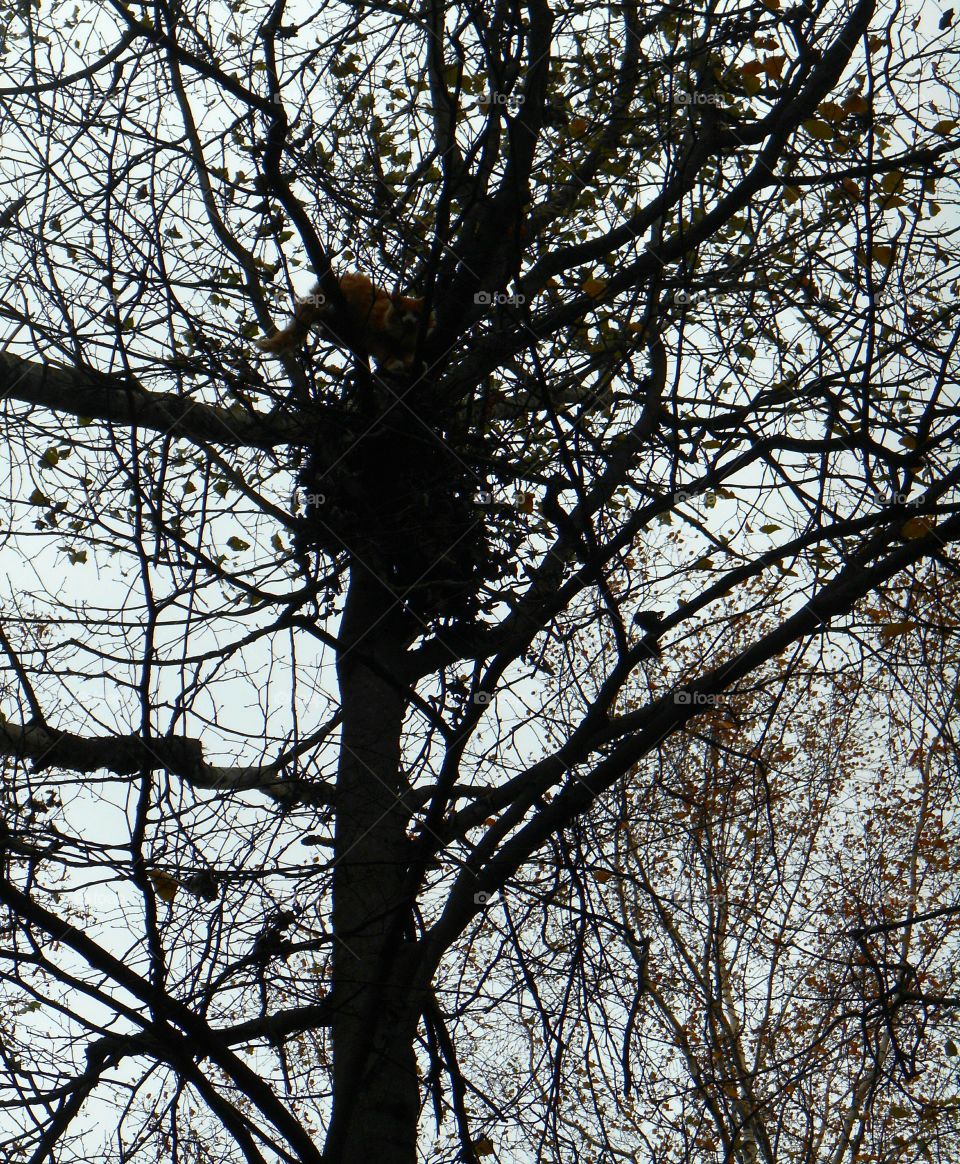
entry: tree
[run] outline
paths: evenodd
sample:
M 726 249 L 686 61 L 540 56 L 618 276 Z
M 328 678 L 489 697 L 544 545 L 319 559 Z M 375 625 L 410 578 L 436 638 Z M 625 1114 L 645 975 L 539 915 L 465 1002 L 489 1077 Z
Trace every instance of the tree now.
M 822 657 L 799 657 L 757 669 L 751 690 L 713 703 L 692 732 L 664 747 L 656 780 L 625 781 L 615 813 L 592 822 L 591 849 L 614 854 L 607 867 L 579 875 L 578 892 L 616 898 L 623 932 L 649 935 L 633 953 L 643 972 L 626 1033 L 620 1020 L 630 1001 L 602 996 L 606 1015 L 592 1025 L 621 1064 L 634 1102 L 607 1125 L 620 1144 L 642 1141 L 652 1159 L 736 1160 L 954 1159 L 956 1152 L 955 1018 L 943 1014 L 944 984 L 957 981 L 954 890 L 957 873 L 950 807 L 955 794 L 949 724 L 954 706 L 935 708 L 941 693 L 937 664 L 955 670 L 936 631 L 914 628 L 908 642 L 925 655 L 922 667 L 902 657 L 904 637 L 887 635 L 889 613 L 875 607 L 868 617 L 882 629 L 860 631 L 871 650 L 824 673 Z M 588 965 L 617 958 L 618 945 L 585 923 Z M 943 598 L 927 576 L 918 607 Z M 620 984 L 632 981 L 625 965 L 601 977 Z M 763 622 L 776 624 L 782 613 L 766 603 Z M 614 927 L 609 911 L 594 907 L 588 914 Z M 728 649 L 735 653 L 746 630 L 742 622 Z
M 957 435 L 953 154 L 957 146 L 954 33 L 913 12 L 875 13 L 872 2 L 672 8 L 532 1 L 524 7 L 139 3 L 22 5 L 3 11 L 5 173 L 14 196 L 2 212 L 10 583 L 4 622 L 3 972 L 9 1001 L 2 1049 L 9 1160 L 103 1159 L 103 1111 L 117 1114 L 117 1159 L 398 1163 L 514 1151 L 530 1159 L 785 1160 L 947 1152 L 955 1096 L 948 1063 L 919 1105 L 930 1126 L 898 1140 L 890 1128 L 924 1052 L 951 1024 L 955 918 L 942 851 L 956 833 L 949 772 L 956 650 Z M 919 747 L 924 780 L 875 812 L 886 831 L 829 881 L 830 901 L 788 904 L 771 888 L 801 850 L 825 863 L 826 845 L 803 812 L 838 825 L 842 804 L 815 789 L 831 764 L 856 785 L 851 757 L 815 748 L 814 714 L 836 692 L 838 732 L 906 719 L 884 762 L 894 771 Z M 422 294 L 437 318 L 406 374 L 372 366 L 337 279 L 356 268 L 385 289 Z M 316 281 L 332 312 L 322 340 L 278 361 L 254 348 Z M 874 659 L 900 677 L 908 644 L 923 699 L 877 708 Z M 773 1127 L 780 1086 L 829 1141 Z M 683 868 L 695 906 L 680 925 L 663 901 Z M 811 1029 L 876 1069 L 820 1062 Z M 643 1090 L 663 1103 L 659 1126 L 623 1117 Z M 782 937 L 804 910 L 815 938 L 802 958 Z M 771 917 L 782 929 L 749 959 L 737 946 Z M 767 1014 L 758 1016 L 744 987 L 767 964 Z M 801 787 L 769 771 L 803 756 Z M 764 819 L 769 852 L 743 872 Z M 637 1054 L 667 1074 L 637 1081 Z M 892 859 L 910 883 L 889 895 Z M 717 905 L 737 879 L 737 910 Z M 681 1018 L 681 990 L 701 1009 Z

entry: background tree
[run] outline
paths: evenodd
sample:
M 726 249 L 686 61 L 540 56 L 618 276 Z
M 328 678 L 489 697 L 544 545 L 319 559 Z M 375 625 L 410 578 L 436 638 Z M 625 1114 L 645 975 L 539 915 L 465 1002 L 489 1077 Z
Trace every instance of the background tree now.
M 516 1152 L 536 1159 L 816 1160 L 950 1156 L 956 1105 L 949 1036 L 955 951 L 950 848 L 954 841 L 957 481 L 954 32 L 934 13 L 857 3 L 689 7 L 528 3 L 524 6 L 110 3 L 7 7 L 2 14 L 4 172 L 11 198 L 0 216 L 8 446 L 3 750 L 4 1090 L 7 1159 L 394 1161 Z M 438 319 L 407 375 L 372 368 L 337 286 L 347 268 L 424 297 Z M 278 362 L 254 348 L 317 278 L 333 312 L 328 338 Z
M 891 638 L 882 597 L 854 631 L 864 649 L 845 661 L 806 655 L 758 668 L 751 692 L 715 702 L 689 733 L 664 748 L 656 781 L 626 780 L 617 811 L 592 822 L 591 849 L 616 854 L 608 866 L 572 876 L 603 926 L 584 924 L 586 958 L 600 982 L 628 983 L 630 956 L 644 972 L 626 1024 L 623 996 L 591 1023 L 609 1058 L 620 1061 L 635 1101 L 610 1122 L 622 1146 L 644 1137 L 650 1158 L 759 1160 L 948 1159 L 956 1154 L 956 1020 L 940 1010 L 956 979 L 954 789 L 953 705 L 942 706 L 941 668 L 952 676 L 957 662 L 936 631 L 918 627 Z M 929 575 L 920 581 L 920 607 L 946 597 Z M 783 613 L 768 604 L 762 620 L 775 624 Z M 629 937 L 638 932 L 648 936 L 642 947 Z

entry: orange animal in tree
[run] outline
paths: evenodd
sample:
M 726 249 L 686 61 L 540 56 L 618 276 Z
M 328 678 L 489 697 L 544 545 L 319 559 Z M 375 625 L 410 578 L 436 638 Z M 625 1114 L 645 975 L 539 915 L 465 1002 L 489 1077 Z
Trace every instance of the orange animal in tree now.
M 353 335 L 362 343 L 363 351 L 357 354 L 370 355 L 384 371 L 403 370 L 411 366 L 420 332 L 425 300 L 388 293 L 375 286 L 365 275 L 349 271 L 339 278 L 339 289 L 353 317 Z M 261 350 L 271 353 L 290 352 L 304 340 L 311 328 L 318 325 L 326 339 L 339 346 L 349 346 L 345 337 L 338 336 L 331 324 L 332 306 L 318 284 L 310 295 L 296 302 L 292 321 L 283 330 L 257 343 Z M 426 329 L 429 336 L 436 321 L 432 312 Z

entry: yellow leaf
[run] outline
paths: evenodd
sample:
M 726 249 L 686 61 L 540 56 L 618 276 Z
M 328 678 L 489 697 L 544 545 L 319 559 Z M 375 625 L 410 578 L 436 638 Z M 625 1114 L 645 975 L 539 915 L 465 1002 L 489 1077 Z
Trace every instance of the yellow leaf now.
M 591 297 L 596 298 L 601 295 L 606 285 L 606 281 L 601 279 L 591 278 L 584 281 L 581 285 L 581 290 Z
M 494 1147 L 490 1137 L 484 1137 L 473 1142 L 473 1147 L 474 1151 L 477 1156 L 486 1156 L 494 1153 Z
M 759 77 L 751 74 L 741 74 L 741 82 L 747 94 L 750 96 L 756 95 L 762 89 L 763 84 Z
M 587 122 L 584 118 L 578 117 L 573 117 L 569 123 L 569 132 L 571 136 L 576 137 L 583 136 L 587 130 Z
M 912 621 L 900 621 L 883 626 L 880 630 L 880 637 L 884 640 L 888 640 L 906 633 L 916 628 L 918 624 Z
M 866 99 L 857 94 L 847 97 L 842 106 L 848 114 L 862 115 L 868 112 L 869 105 Z
M 29 498 L 29 504 L 44 506 L 50 504 L 48 499 L 39 488 L 35 488 Z
M 884 175 L 880 184 L 883 191 L 887 193 L 897 193 L 903 188 L 904 182 L 904 176 L 902 171 L 894 170 Z
M 149 874 L 150 879 L 159 898 L 167 903 L 172 903 L 176 896 L 180 884 L 170 875 L 158 870 L 151 870 Z
M 910 519 L 901 527 L 901 537 L 907 540 L 915 540 L 926 536 L 934 527 L 933 521 L 927 517 L 918 516 Z
M 604 884 L 612 878 L 613 874 L 609 870 L 601 869 L 593 869 L 593 878 L 600 884 Z
M 846 113 L 842 106 L 833 101 L 824 101 L 818 108 L 818 113 L 820 117 L 827 121 L 839 121 L 844 119 Z
M 250 544 L 239 537 L 234 535 L 227 540 L 228 547 L 237 552 L 241 552 L 249 548 Z
M 798 201 L 802 198 L 803 194 L 802 190 L 795 186 L 788 186 L 784 188 L 784 199 L 788 204 L 792 204 Z
M 808 135 L 818 140 L 832 140 L 834 136 L 834 131 L 833 127 L 826 123 L 815 119 L 809 119 L 802 124 Z
M 932 132 L 945 136 L 953 132 L 956 128 L 958 124 L 956 120 L 940 120 L 932 127 Z

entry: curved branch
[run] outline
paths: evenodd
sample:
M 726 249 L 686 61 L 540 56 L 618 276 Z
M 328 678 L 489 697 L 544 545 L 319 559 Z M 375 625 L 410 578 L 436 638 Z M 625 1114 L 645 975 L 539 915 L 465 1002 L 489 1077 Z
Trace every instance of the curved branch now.
M 282 803 L 304 800 L 319 804 L 333 803 L 332 785 L 284 778 L 281 763 L 230 767 L 209 765 L 203 761 L 201 741 L 183 736 L 169 736 L 146 739 L 139 735 L 92 737 L 80 736 L 32 723 L 18 725 L 3 720 L 0 724 L 0 755 L 33 761 L 35 771 L 53 767 L 76 772 L 108 771 L 121 776 L 131 776 L 146 771 L 162 770 L 178 777 L 198 789 L 227 792 L 257 790 Z
M 86 79 L 93 76 L 104 67 L 114 62 L 139 35 L 138 29 L 130 29 L 121 38 L 116 46 L 90 65 L 75 72 L 48 82 L 29 85 L 21 85 L 9 87 L 0 87 L 0 96 L 23 96 L 63 89 L 77 81 Z
M 42 364 L 0 352 L 0 393 L 3 397 L 101 421 L 152 430 L 164 435 L 228 446 L 268 449 L 280 445 L 305 441 L 315 431 L 316 419 L 309 423 L 302 417 L 295 421 L 284 415 L 252 412 L 241 414 L 226 409 L 197 402 L 178 394 L 149 392 L 129 378 L 87 368 Z

